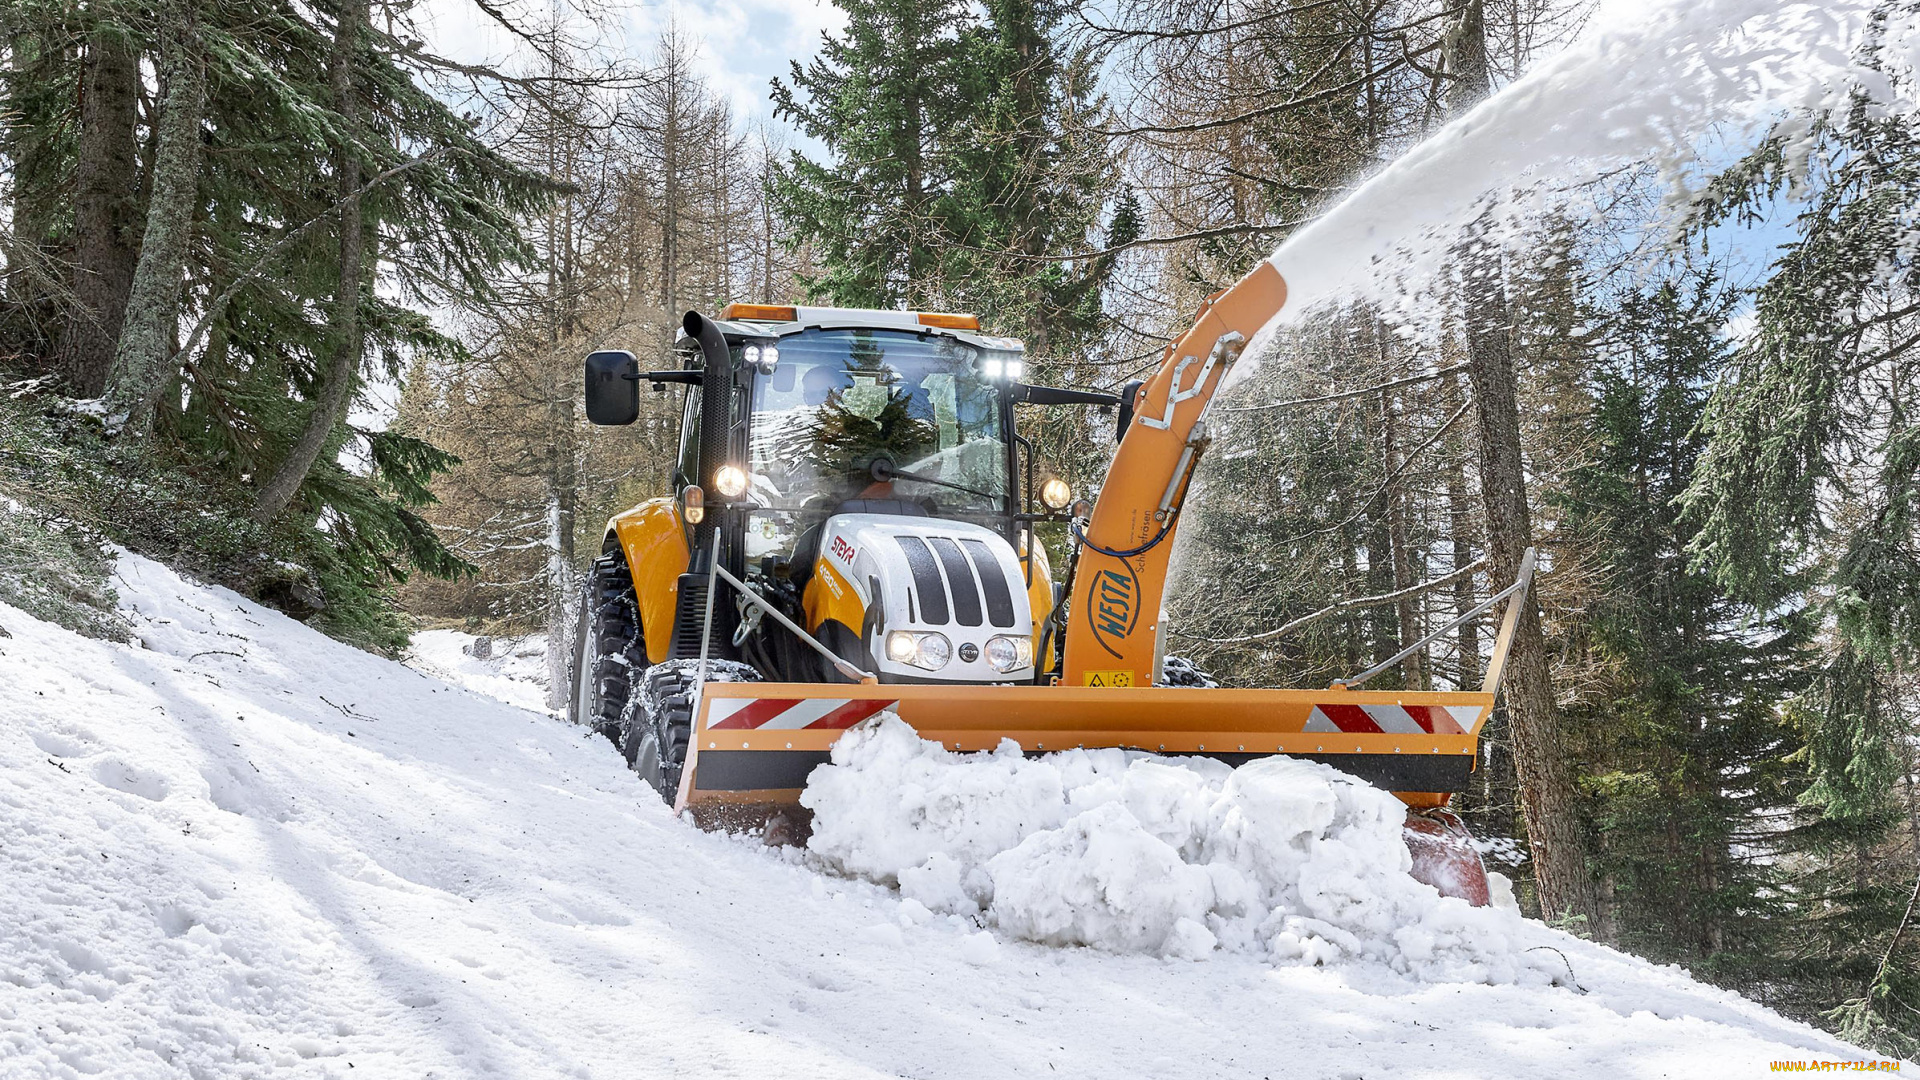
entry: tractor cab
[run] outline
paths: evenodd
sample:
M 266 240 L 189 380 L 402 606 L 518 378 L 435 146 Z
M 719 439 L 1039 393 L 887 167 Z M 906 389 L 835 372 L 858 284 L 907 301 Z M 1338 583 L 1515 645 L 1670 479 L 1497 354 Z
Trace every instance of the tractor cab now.
M 753 508 L 744 541 L 748 560 L 793 553 L 795 541 L 844 506 L 864 513 L 970 520 L 1012 539 L 1015 527 L 1013 423 L 1006 382 L 1021 366 L 1019 343 L 867 326 L 825 327 L 812 326 L 764 344 L 740 346 L 749 374 L 743 492 L 729 497 Z M 694 409 L 688 408 L 688 423 L 698 424 Z M 715 482 L 738 483 L 731 474 Z
M 762 678 L 841 682 L 848 676 L 780 620 L 763 617 L 768 605 L 841 660 L 883 682 L 991 683 L 1036 680 L 1044 630 L 1055 603 L 1052 574 L 1031 524 L 1066 508 L 1065 484 L 1048 483 L 1049 508 L 1022 497 L 1021 447 L 1012 407 L 1021 400 L 1115 405 L 1111 395 L 1026 386 L 1021 342 L 982 334 L 973 315 L 735 304 L 714 320 L 691 314 L 676 346 L 679 368 L 642 373 L 630 353 L 595 353 L 587 362 L 588 416 L 598 423 L 628 423 L 637 412 L 637 383 L 687 385 L 673 499 L 687 547 L 674 627 L 701 626 L 706 656 L 748 663 Z M 716 604 L 710 630 L 703 609 L 710 560 L 715 560 L 765 604 L 738 595 Z M 700 656 L 703 642 L 676 630 L 665 656 Z

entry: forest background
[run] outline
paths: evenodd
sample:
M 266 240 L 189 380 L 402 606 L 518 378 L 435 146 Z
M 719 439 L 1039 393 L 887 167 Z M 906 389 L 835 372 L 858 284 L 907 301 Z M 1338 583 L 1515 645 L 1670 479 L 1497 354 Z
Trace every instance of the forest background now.
M 1195 308 L 1371 172 L 1561 47 L 1592 13 L 1575 0 L 1107 0 L 835 0 L 836 28 L 766 89 L 770 115 L 748 122 L 703 73 L 706 43 L 677 28 L 631 41 L 611 7 L 483 3 L 466 14 L 515 44 L 500 64 L 442 55 L 409 2 L 13 0 L 0 20 L 0 599 L 102 635 L 116 633 L 101 544 L 119 542 L 260 598 L 362 647 L 393 653 L 428 622 L 562 637 L 606 516 L 660 490 L 678 439 L 678 399 L 648 396 L 633 428 L 591 430 L 578 410 L 580 356 L 602 346 L 664 356 L 681 312 L 742 300 L 970 311 L 1029 345 L 1035 382 L 1114 389 L 1149 370 Z M 1699 176 L 1680 234 L 1648 227 L 1666 190 L 1650 165 L 1588 183 L 1592 215 L 1543 215 L 1515 233 L 1463 235 L 1420 312 L 1332 303 L 1285 332 L 1230 401 L 1184 531 L 1172 615 L 1173 647 L 1230 685 L 1318 685 L 1392 655 L 1511 581 L 1521 549 L 1537 546 L 1543 571 L 1464 811 L 1535 914 L 1710 979 L 1887 1053 L 1920 1051 L 1920 796 L 1915 770 L 1920 609 L 1920 306 L 1914 290 L 1915 131 L 1859 102 L 1784 126 Z M 1029 416 L 1043 469 L 1097 488 L 1112 422 L 1080 408 Z M 1396 666 L 1381 686 L 1477 686 L 1491 633 L 1472 621 Z M 1882 0 L 1881 15 L 1912 17 L 1912 0 Z

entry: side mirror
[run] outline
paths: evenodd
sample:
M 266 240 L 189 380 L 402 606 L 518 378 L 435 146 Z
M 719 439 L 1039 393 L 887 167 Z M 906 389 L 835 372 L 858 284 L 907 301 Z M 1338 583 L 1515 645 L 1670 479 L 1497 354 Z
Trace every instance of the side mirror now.
M 592 352 L 585 360 L 585 401 L 587 417 L 594 425 L 630 425 L 637 420 L 639 409 L 639 367 L 634 353 L 622 350 Z
M 1124 439 L 1126 433 L 1131 425 L 1135 412 L 1135 405 L 1141 389 L 1144 384 L 1140 381 L 1130 381 L 1123 386 L 1120 395 L 1119 412 L 1116 425 L 1116 444 Z

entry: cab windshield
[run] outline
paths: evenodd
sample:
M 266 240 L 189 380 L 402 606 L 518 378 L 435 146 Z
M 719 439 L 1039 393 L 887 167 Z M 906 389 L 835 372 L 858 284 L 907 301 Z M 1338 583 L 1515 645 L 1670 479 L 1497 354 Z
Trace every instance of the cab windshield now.
M 848 499 L 901 499 L 919 502 L 940 513 L 1003 512 L 1009 491 L 1008 463 L 997 384 L 988 378 L 988 368 L 1018 356 L 993 352 L 950 338 L 898 330 L 811 330 L 780 339 L 774 371 L 755 376 L 750 431 L 751 501 L 775 509 L 829 509 Z

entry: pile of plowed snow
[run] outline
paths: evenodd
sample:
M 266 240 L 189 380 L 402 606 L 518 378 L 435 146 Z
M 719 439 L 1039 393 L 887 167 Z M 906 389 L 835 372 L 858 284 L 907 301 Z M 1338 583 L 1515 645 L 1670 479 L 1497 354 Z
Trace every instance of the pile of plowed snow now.
M 1263 759 L 1235 769 L 1208 759 L 1174 759 L 1121 750 L 1073 750 L 1028 760 L 1010 739 L 994 753 L 959 754 L 922 739 L 892 713 L 850 730 L 835 746 L 832 763 L 815 771 L 801 800 L 816 815 L 809 849 L 835 870 L 898 886 L 905 899 L 934 911 L 978 917 L 1006 933 L 1037 942 L 1205 960 L 1219 948 L 1288 964 L 1376 963 L 1427 982 L 1546 983 L 1565 970 L 1551 952 L 1541 952 L 1498 877 L 1495 907 L 1478 909 L 1414 880 L 1401 830 L 1406 808 L 1394 796 L 1324 765 L 1283 758 Z

